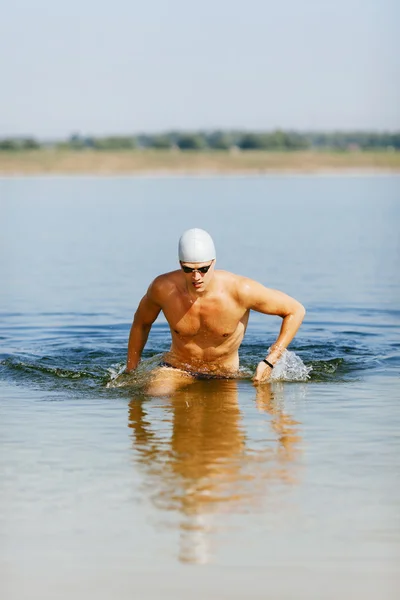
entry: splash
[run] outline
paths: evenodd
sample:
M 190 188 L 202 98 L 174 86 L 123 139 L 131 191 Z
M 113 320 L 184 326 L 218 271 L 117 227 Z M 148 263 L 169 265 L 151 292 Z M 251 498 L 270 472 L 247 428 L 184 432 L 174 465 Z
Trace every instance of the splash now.
M 100 376 L 88 370 L 79 370 L 63 368 L 59 366 L 49 366 L 43 363 L 46 359 L 46 357 L 40 359 L 36 362 L 24 360 L 19 360 L 16 358 L 9 358 L 0 361 L 0 365 L 11 370 L 20 371 L 26 375 L 33 374 L 47 376 L 64 379 L 100 379 Z
M 0 379 L 7 379 L 26 384 L 40 385 L 51 389 L 60 388 L 83 392 L 96 390 L 133 389 L 138 392 L 145 390 L 154 370 L 160 363 L 164 354 L 159 352 L 153 353 L 147 351 L 137 369 L 131 373 L 125 373 L 125 348 L 121 345 L 123 349 L 97 350 L 75 347 L 71 348 L 67 347 L 42 355 L 38 353 L 27 353 L 0 356 Z M 358 376 L 361 370 L 376 366 L 376 357 L 371 361 L 364 348 L 355 347 L 353 356 L 348 350 L 347 346 L 323 343 L 319 344 L 308 343 L 293 351 L 286 350 L 273 369 L 270 382 L 343 382 Z M 237 379 L 251 381 L 261 357 L 266 355 L 265 345 L 257 344 L 243 344 L 240 350 L 240 366 Z M 301 357 L 297 354 L 297 350 L 301 352 Z
M 130 373 L 125 373 L 126 363 L 120 363 L 113 365 L 107 369 L 110 378 L 106 386 L 108 388 L 131 387 L 142 388 L 148 383 L 152 372 L 159 365 L 163 354 L 158 354 L 154 356 L 141 361 L 136 370 Z
M 311 371 L 313 366 L 306 366 L 298 355 L 297 355 L 292 351 L 285 350 L 281 358 L 275 365 L 271 375 L 271 381 L 290 381 L 297 382 L 306 381 L 311 378 L 309 374 Z
M 163 354 L 158 354 L 150 358 L 141 361 L 137 369 L 131 373 L 125 373 L 125 364 L 120 363 L 108 368 L 110 379 L 106 386 L 107 388 L 128 387 L 134 386 L 139 387 L 143 386 L 148 382 L 152 372 L 159 364 Z M 284 381 L 303 382 L 308 380 L 312 367 L 304 364 L 300 357 L 293 352 L 285 350 L 282 356 L 275 366 L 272 373 L 271 381 Z M 242 365 L 239 370 L 237 379 L 252 379 L 256 365 L 248 366 Z

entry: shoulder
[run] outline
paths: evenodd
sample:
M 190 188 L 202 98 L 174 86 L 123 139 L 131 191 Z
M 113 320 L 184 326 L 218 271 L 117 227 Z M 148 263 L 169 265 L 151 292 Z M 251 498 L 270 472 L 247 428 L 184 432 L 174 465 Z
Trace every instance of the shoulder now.
M 159 304 L 168 296 L 177 289 L 179 282 L 179 278 L 180 270 L 174 271 L 157 276 L 152 282 L 147 291 L 147 297 L 158 304 Z
M 245 306 L 251 305 L 255 297 L 265 293 L 268 290 L 260 283 L 247 277 L 226 271 L 219 270 L 217 272 L 219 281 L 230 294 L 241 304 Z
M 282 317 L 297 311 L 305 312 L 304 308 L 298 301 L 281 291 L 267 287 L 256 281 L 246 277 L 226 272 L 221 271 L 221 285 L 243 308 L 255 310 L 262 313 L 278 315 Z

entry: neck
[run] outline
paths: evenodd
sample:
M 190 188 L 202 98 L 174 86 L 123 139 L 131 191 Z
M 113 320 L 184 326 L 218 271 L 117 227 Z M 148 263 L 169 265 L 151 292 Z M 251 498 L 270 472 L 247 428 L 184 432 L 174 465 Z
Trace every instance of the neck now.
M 197 290 L 193 287 L 191 283 L 186 282 L 186 290 L 190 298 L 194 301 L 200 298 L 203 298 L 213 293 L 215 287 L 214 276 L 207 282 L 206 288 L 201 288 Z

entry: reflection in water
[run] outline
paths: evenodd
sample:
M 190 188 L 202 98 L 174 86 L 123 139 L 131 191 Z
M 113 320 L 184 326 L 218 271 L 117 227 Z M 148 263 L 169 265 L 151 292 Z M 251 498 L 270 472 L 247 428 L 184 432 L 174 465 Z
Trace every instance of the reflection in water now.
M 257 388 L 256 402 L 257 406 L 260 411 L 265 411 L 271 415 L 271 426 L 277 437 L 277 450 L 280 462 L 284 463 L 295 460 L 298 450 L 298 445 L 301 440 L 297 430 L 299 423 L 284 411 L 283 404 L 283 386 L 275 389 L 273 394 L 269 385 L 264 385 Z M 282 477 L 290 476 L 291 471 L 282 471 Z
M 239 512 L 255 508 L 266 501 L 266 496 L 273 497 L 277 483 L 295 483 L 294 472 L 300 438 L 297 431 L 297 424 L 283 409 L 283 386 L 273 389 L 267 384 L 255 389 L 257 408 L 267 417 L 260 422 L 260 415 L 244 413 L 239 408 L 237 382 L 233 380 L 220 381 L 199 381 L 167 398 L 157 400 L 135 396 L 129 404 L 129 425 L 133 430 L 135 458 L 144 471 L 146 492 L 158 508 L 176 513 L 179 519 L 180 541 L 179 559 L 184 562 L 205 563 L 210 560 L 209 544 L 215 527 L 214 520 L 219 513 Z M 257 433 L 250 430 L 255 427 Z

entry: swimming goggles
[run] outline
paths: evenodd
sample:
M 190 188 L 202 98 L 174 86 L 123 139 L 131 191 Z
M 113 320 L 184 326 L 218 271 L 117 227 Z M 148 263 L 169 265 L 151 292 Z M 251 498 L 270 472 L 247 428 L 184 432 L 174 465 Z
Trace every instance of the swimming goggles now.
M 199 268 L 192 268 L 181 264 L 182 270 L 186 273 L 193 273 L 197 271 L 198 272 L 202 274 L 206 274 L 210 268 L 212 264 L 212 261 L 210 264 Z

